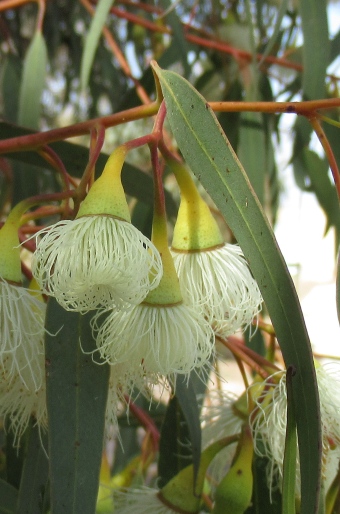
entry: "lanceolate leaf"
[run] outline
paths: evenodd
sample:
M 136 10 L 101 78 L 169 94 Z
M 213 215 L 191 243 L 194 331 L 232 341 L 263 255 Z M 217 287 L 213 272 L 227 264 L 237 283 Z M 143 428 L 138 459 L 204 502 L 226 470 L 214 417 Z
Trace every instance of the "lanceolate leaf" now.
M 82 350 L 90 352 L 96 348 L 89 322 L 93 313 L 82 315 L 65 311 L 53 298 L 48 302 L 46 327 L 48 331 L 46 339 L 46 375 L 49 439 L 50 476 L 51 484 L 51 514 L 94 514 L 99 484 L 99 475 L 103 445 L 104 423 L 109 375 L 109 365 L 95 363 L 90 354 L 85 354 Z
M 45 78 L 47 62 L 47 50 L 44 38 L 40 30 L 37 30 L 31 42 L 25 57 L 23 73 L 20 91 L 18 119 L 18 123 L 25 126 L 36 129 L 39 125 L 41 96 L 45 83 Z
M 310 343 L 294 286 L 281 253 L 277 245 L 275 237 L 255 196 L 247 177 L 208 104 L 190 84 L 177 74 L 156 68 L 161 83 L 167 107 L 169 123 L 182 153 L 186 161 L 213 199 L 228 223 L 243 250 L 261 290 L 281 347 L 287 368 L 291 365 L 295 366 L 296 373 L 292 381 L 300 454 L 302 486 L 301 514 L 311 514 L 317 511 L 321 455 L 319 407 L 318 393 Z
M 82 57 L 81 68 L 81 78 L 80 76 L 82 90 L 86 89 L 88 82 L 94 59 L 95 54 L 101 34 L 102 30 L 104 26 L 109 12 L 114 0 L 100 0 L 97 4 L 96 10 L 88 33 L 86 38 L 84 50 Z
M 295 373 L 295 368 L 291 365 L 287 370 L 286 379 L 287 401 L 287 419 L 286 432 L 285 447 L 283 469 L 282 496 L 282 514 L 295 514 L 295 494 L 296 472 L 296 447 L 297 443 L 296 430 L 296 424 L 293 393 L 292 388 L 292 379 Z
M 338 254 L 337 270 L 336 287 L 336 297 L 337 309 L 337 313 L 339 322 L 340 324 L 340 251 Z
M 260 113 L 242 113 L 241 117 L 238 149 L 238 156 L 247 173 L 249 179 L 262 205 L 264 201 L 265 180 L 266 170 L 266 145 L 262 116 Z
M 339 238 L 340 230 L 340 212 L 339 203 L 335 187 L 331 181 L 328 172 L 329 167 L 328 162 L 320 157 L 314 152 L 306 148 L 303 151 L 303 157 L 305 161 L 306 168 L 308 169 L 309 176 L 311 183 L 311 188 L 315 193 L 321 207 L 325 212 L 327 219 L 327 225 L 325 231 L 326 233 L 332 225 L 334 226 Z
M 35 420 L 33 418 L 30 423 L 28 441 L 20 486 L 17 512 L 20 514 L 44 514 L 43 508 L 47 497 L 49 496 L 47 488 L 49 472 L 49 465 L 47 455 L 47 437 L 46 433 L 41 433 L 39 429 L 35 424 Z
M 0 514 L 16 514 L 16 507 L 18 495 L 18 491 L 11 485 L 3 480 L 0 480 Z
M 193 371 L 189 381 L 184 377 L 179 375 L 176 380 L 176 394 L 171 399 L 168 406 L 162 428 L 160 443 L 160 455 L 158 465 L 158 469 L 160 481 L 159 486 L 161 488 L 182 469 L 192 463 L 194 468 L 194 474 L 196 478 L 200 462 L 201 448 L 201 430 L 197 397 L 196 384 L 195 384 L 197 377 Z
M 303 49 L 303 69 L 302 84 L 304 97 L 309 100 L 319 98 L 323 98 L 325 94 L 325 82 L 326 70 L 329 63 L 329 54 L 330 48 L 328 36 L 327 9 L 327 4 L 326 0 L 300 0 L 299 7 L 302 23 L 302 27 L 304 40 Z

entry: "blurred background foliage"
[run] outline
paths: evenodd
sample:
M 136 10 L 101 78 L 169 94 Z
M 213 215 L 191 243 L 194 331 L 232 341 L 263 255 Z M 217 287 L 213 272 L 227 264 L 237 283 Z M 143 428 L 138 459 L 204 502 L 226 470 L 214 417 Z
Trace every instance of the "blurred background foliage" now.
M 47 3 L 42 25 L 42 38 L 36 33 L 37 7 L 35 2 L 24 3 L 20 8 L 6 9 L 1 12 L 1 112 L 5 121 L 40 130 L 63 126 L 127 109 L 154 98 L 154 83 L 149 65 L 150 59 L 156 59 L 161 67 L 181 72 L 210 101 L 273 101 L 338 97 L 338 77 L 334 76 L 340 48 L 340 32 L 334 33 L 329 38 L 325 2 L 259 0 L 253 1 L 182 1 L 172 4 L 166 1 L 142 3 L 126 0 L 118 2 L 101 2 L 102 18 L 98 20 L 96 32 L 91 25 L 97 3 L 86 0 L 55 1 Z M 260 200 L 265 206 L 270 219 L 275 222 L 281 186 L 275 156 L 275 144 L 281 140 L 280 114 L 242 113 L 219 113 L 219 120 L 245 168 Z M 328 167 L 324 156 L 317 156 L 311 142 L 311 129 L 304 119 L 298 118 L 292 124 L 293 151 L 291 156 L 296 182 L 300 188 L 315 194 L 326 213 L 329 226 L 339 229 L 334 187 L 325 174 L 317 173 L 319 166 Z M 104 148 L 108 153 L 117 143 L 150 131 L 151 120 L 139 120 L 107 131 Z M 21 164 L 15 163 L 13 171 L 15 201 L 20 199 L 22 190 L 31 195 L 48 187 L 53 175 L 32 173 L 32 177 L 23 184 Z M 135 164 L 147 171 L 149 164 L 147 152 L 135 153 Z M 330 142 L 335 143 L 337 135 L 335 126 L 327 125 L 325 129 Z M 2 138 L 15 135 L 6 125 L 0 128 Z M 329 16 L 338 16 L 337 2 L 331 2 Z M 338 122 L 338 111 L 326 114 Z M 334 144 L 333 149 L 338 159 L 339 146 Z M 79 137 L 77 141 L 84 145 L 86 137 Z M 104 22 L 106 29 L 102 35 L 101 30 Z M 78 159 L 77 170 L 82 167 Z
M 340 19 L 340 2 L 297 0 L 195 0 L 138 2 L 129 0 L 106 1 L 62 0 L 32 2 L 4 0 L 0 6 L 0 138 L 5 139 L 30 133 L 34 130 L 45 131 L 120 112 L 155 99 L 155 83 L 149 64 L 154 58 L 162 68 L 176 71 L 189 80 L 208 101 L 286 101 L 337 98 L 339 94 L 339 78 L 340 24 L 329 23 L 335 15 Z M 271 223 L 275 224 L 281 193 L 285 186 L 281 181 L 276 160 L 276 150 L 282 139 L 281 115 L 250 112 L 218 113 L 218 119 L 243 165 Z M 186 442 L 196 442 L 198 417 L 189 418 L 187 412 L 194 395 L 204 392 L 205 384 L 194 375 L 186 388 L 178 386 L 179 396 L 171 399 L 167 408 L 162 404 L 147 414 L 161 431 L 159 472 L 163 485 L 193 458 Z M 316 146 L 310 125 L 302 118 L 291 114 L 292 153 L 287 159 L 293 164 L 294 176 L 298 187 L 315 195 L 327 218 L 326 231 L 333 226 L 338 240 L 340 232 L 340 218 L 337 197 L 326 157 Z M 59 174 L 55 172 L 53 164 L 38 151 L 10 152 L 3 150 L 0 159 L 0 211 L 4 211 L 9 202 L 13 205 L 28 196 L 61 189 Z M 123 171 L 124 188 L 131 198 L 132 222 L 146 234 L 150 234 L 153 198 L 149 153 L 144 148 L 131 153 Z M 120 417 L 122 447 L 117 445 L 112 474 L 124 473 L 123 483 L 138 483 L 140 477 L 134 475 L 136 468 L 143 469 L 144 462 L 133 463 L 131 477 L 127 466 L 138 453 L 141 439 L 140 418 L 130 415 L 130 425 L 124 412 Z M 82 131 L 71 141 L 55 141 L 50 144 L 71 175 L 79 179 L 88 162 L 89 135 Z M 152 119 L 141 119 L 107 129 L 103 150 L 96 167 L 98 173 L 102 170 L 108 154 L 119 144 L 150 132 Z M 7 459 L 12 465 L 6 472 L 8 498 L 14 498 L 23 472 L 23 449 L 10 453 L 10 431 L 7 436 Z M 267 495 L 259 495 L 248 512 L 279 512 L 280 495 L 275 492 L 273 505 Z M 167 183 L 167 207 L 170 219 L 175 216 L 178 203 L 177 193 L 169 176 Z M 326 123 L 324 129 L 339 163 L 338 127 Z M 263 489 L 263 461 L 257 457 L 256 464 L 258 489 Z M 260 330 L 251 343 L 263 352 L 263 341 Z M 332 121 L 339 122 L 339 109 L 325 113 Z M 148 410 L 148 401 L 138 396 L 136 406 Z M 24 448 L 29 438 L 38 436 L 34 434 L 21 440 Z M 48 499 L 45 495 L 42 510 L 48 507 Z M 0 447 L 5 439 L 1 432 Z M 171 453 L 173 460 L 163 458 Z M 3 461 L 0 453 L 0 474 Z M 99 13 L 94 24 L 94 12 Z

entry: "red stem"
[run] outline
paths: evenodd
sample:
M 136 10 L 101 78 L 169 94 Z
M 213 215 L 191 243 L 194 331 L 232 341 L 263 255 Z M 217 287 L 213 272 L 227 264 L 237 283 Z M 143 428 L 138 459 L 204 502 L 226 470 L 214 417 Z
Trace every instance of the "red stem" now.
M 144 410 L 139 407 L 133 402 L 131 400 L 126 394 L 124 396 L 131 411 L 137 420 L 139 420 L 142 425 L 145 429 L 145 430 L 151 434 L 152 439 L 154 446 L 155 451 L 157 451 L 159 443 L 160 436 L 159 431 L 154 421 Z
M 338 166 L 332 149 L 328 139 L 323 129 L 317 116 L 313 116 L 308 118 L 324 150 L 328 160 L 333 177 L 339 200 L 340 200 L 340 175 Z

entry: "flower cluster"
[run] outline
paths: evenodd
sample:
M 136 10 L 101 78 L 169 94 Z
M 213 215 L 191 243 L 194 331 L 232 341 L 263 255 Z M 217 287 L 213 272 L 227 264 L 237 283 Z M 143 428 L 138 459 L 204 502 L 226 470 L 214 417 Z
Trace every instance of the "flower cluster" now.
M 100 360 L 109 363 L 112 370 L 109 391 L 107 424 L 115 424 L 117 405 L 133 392 L 136 385 L 143 393 L 166 377 L 173 384 L 177 374 L 188 376 L 191 371 L 206 367 L 214 354 L 215 334 L 224 337 L 250 324 L 261 308 L 261 296 L 240 249 L 236 246 L 225 244 L 220 231 L 207 205 L 200 196 L 184 165 L 173 167 L 181 192 L 181 203 L 172 243 L 169 249 L 164 202 L 155 203 L 152 240 L 146 237 L 132 225 L 120 175 L 127 149 L 122 145 L 111 155 L 100 178 L 95 181 L 80 206 L 76 218 L 63 220 L 36 233 L 36 247 L 32 261 L 32 272 L 41 292 L 56 299 L 63 308 L 83 314 L 93 310 L 92 327 Z M 1 346 L 0 361 L 2 375 L 0 413 L 11 417 L 20 434 L 26 425 L 29 414 L 33 412 L 41 426 L 46 426 L 46 415 L 43 347 L 45 304 L 20 287 L 9 282 L 19 282 L 21 277 L 17 230 L 21 220 L 19 215 L 15 223 L 2 228 L 2 233 L 8 240 L 8 250 L 0 268 L 6 273 L 0 283 Z M 11 397 L 22 387 L 21 397 L 28 399 L 18 404 Z M 11 273 L 11 261 L 14 251 L 16 262 L 15 273 Z
M 261 395 L 256 400 L 256 409 L 251 417 L 254 436 L 255 452 L 259 455 L 268 459 L 267 472 L 268 486 L 270 490 L 282 484 L 284 454 L 286 431 L 286 413 L 287 407 L 286 372 L 279 372 L 267 378 L 264 383 L 265 387 Z M 340 459 L 340 403 L 338 394 L 340 383 L 340 368 L 328 365 L 322 366 L 316 362 L 316 373 L 319 390 L 322 434 L 322 462 L 323 466 L 322 477 L 324 491 L 327 492 L 338 470 Z M 296 476 L 296 496 L 300 497 L 300 481 L 299 458 L 297 451 Z

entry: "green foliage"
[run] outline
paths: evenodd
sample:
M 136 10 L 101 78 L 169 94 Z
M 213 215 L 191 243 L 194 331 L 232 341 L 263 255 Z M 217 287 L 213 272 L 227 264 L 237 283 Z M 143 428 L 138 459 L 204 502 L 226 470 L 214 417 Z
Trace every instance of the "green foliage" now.
M 90 316 L 67 312 L 52 299 L 48 306 L 46 325 L 48 331 L 46 339 L 46 371 L 47 407 L 49 423 L 48 437 L 49 441 L 51 496 L 52 509 L 55 514 L 67 512 L 72 513 L 94 513 L 99 481 L 99 475 L 103 445 L 105 416 L 109 375 L 110 371 L 108 364 L 98 363 L 100 357 L 90 355 L 95 348 L 89 323 Z
M 314 512 L 316 508 L 316 498 L 311 497 L 309 491 L 317 489 L 320 469 L 320 428 L 318 420 L 318 395 L 310 343 L 293 283 L 275 239 L 258 201 L 250 188 L 246 174 L 236 159 L 228 141 L 213 114 L 202 97 L 186 82 L 179 76 L 172 72 L 157 70 L 162 86 L 167 106 L 170 125 L 186 161 L 212 197 L 231 228 L 242 248 L 260 288 L 265 301 L 277 335 L 287 367 L 293 365 L 298 370 L 293 381 L 293 395 L 299 407 L 295 412 L 297 423 L 302 474 L 302 513 Z
M 97 8 L 87 35 L 82 56 L 80 79 L 81 84 L 81 88 L 84 92 L 86 89 L 93 64 L 96 50 L 101 36 L 102 30 L 105 25 L 106 20 L 113 3 L 113 0 L 99 0 Z
M 166 147 L 177 150 L 201 183 L 227 239 L 239 243 L 264 298 L 272 324 L 271 345 L 277 336 L 286 369 L 297 371 L 287 376 L 288 415 L 285 465 L 282 485 L 275 474 L 273 485 L 268 482 L 268 460 L 254 454 L 252 466 L 253 494 L 245 514 L 295 513 L 296 433 L 301 467 L 302 498 L 300 514 L 322 513 L 323 501 L 318 505 L 321 453 L 319 399 L 311 347 L 295 288 L 272 230 L 285 186 L 279 174 L 276 149 L 280 144 L 282 111 L 235 108 L 234 102 L 332 99 L 338 96 L 339 78 L 327 75 L 328 67 L 340 57 L 340 32 L 331 37 L 328 29 L 326 0 L 255 0 L 181 2 L 137 3 L 108 0 L 91 1 L 94 14 L 79 0 L 46 2 L 14 2 L 10 10 L 0 5 L 1 29 L 4 39 L 0 49 L 0 206 L 2 223 L 13 206 L 30 196 L 65 192 L 65 170 L 73 190 L 83 178 L 79 191 L 84 195 L 93 178 L 98 177 L 115 146 L 146 135 L 133 121 L 155 116 L 160 106 L 156 104 L 157 82 L 149 62 L 155 58 L 159 67 L 154 66 L 165 98 L 167 113 L 163 134 Z M 0 417 L 0 447 L 0 514 L 95 514 L 99 482 L 107 489 L 111 509 L 114 488 L 140 485 L 145 479 L 161 488 L 192 463 L 195 480 L 206 441 L 202 435 L 201 407 L 211 406 L 208 391 L 220 383 L 220 373 L 184 376 L 152 377 L 146 391 L 135 389 L 120 407 L 111 475 L 103 479 L 102 452 L 112 447 L 104 428 L 111 368 L 98 357 L 91 312 L 84 315 L 63 310 L 53 297 L 48 299 L 45 348 L 48 431 L 37 425 L 34 410 L 27 430 L 18 442 L 11 422 L 16 413 L 3 411 L 2 400 L 12 386 L 0 359 Z M 315 196 L 326 217 L 325 233 L 334 228 L 337 248 L 340 237 L 340 216 L 337 189 L 326 155 L 315 149 L 309 120 L 290 111 L 293 151 L 284 158 L 292 163 L 297 186 Z M 122 183 L 131 208 L 132 224 L 151 239 L 155 192 L 159 192 L 150 173 L 157 158 L 133 149 L 122 170 Z M 262 325 L 252 339 L 245 335 L 248 354 L 235 343 L 235 354 L 240 368 L 250 364 L 255 383 L 274 371 L 273 363 L 262 360 L 273 353 Z M 53 196 L 25 217 L 19 234 L 24 240 L 43 224 L 73 217 L 74 202 Z M 335 126 L 321 122 L 336 161 L 340 166 L 339 107 L 326 112 Z M 180 202 L 170 174 L 165 174 L 164 191 L 170 236 Z M 25 285 L 30 279 L 30 257 L 35 241 L 30 240 L 22 257 Z M 213 503 L 216 487 L 209 468 L 205 488 L 206 497 Z M 213 113 L 207 102 L 228 102 L 229 108 Z M 246 404 L 241 414 L 233 403 L 234 422 L 248 417 Z M 218 341 L 216 358 L 209 366 L 223 361 L 226 353 Z M 339 260 L 337 278 L 337 308 L 340 321 L 340 277 Z M 89 160 L 96 152 L 94 175 L 90 178 Z M 337 506 L 338 487 L 333 484 L 332 501 Z M 232 450 L 222 477 L 235 459 Z M 102 31 L 105 25 L 112 36 L 110 41 Z M 103 148 L 98 134 L 106 130 Z M 209 500 L 202 510 L 213 512 Z M 152 147 L 157 137 L 143 141 Z M 127 407 L 133 401 L 137 411 Z M 231 407 L 226 399 L 222 409 Z

